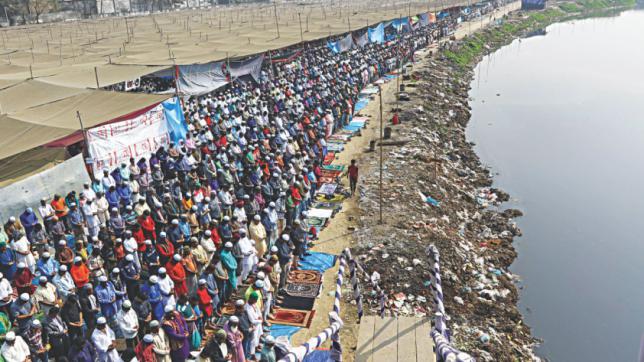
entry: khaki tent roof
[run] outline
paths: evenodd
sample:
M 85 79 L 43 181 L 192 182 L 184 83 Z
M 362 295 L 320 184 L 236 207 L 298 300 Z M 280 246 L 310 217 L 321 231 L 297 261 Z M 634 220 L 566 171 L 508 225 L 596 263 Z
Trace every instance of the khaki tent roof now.
M 142 75 L 156 72 L 159 66 L 202 63 L 251 55 L 296 44 L 302 40 L 309 41 L 340 34 L 384 21 L 439 9 L 444 6 L 464 5 L 466 1 L 394 2 L 385 2 L 377 0 L 363 0 L 335 4 L 327 2 L 302 4 L 284 3 L 273 5 L 253 5 L 218 7 L 198 10 L 176 11 L 152 15 L 110 18 L 6 28 L 0 31 L 0 73 L 0 79 L 26 79 L 30 78 L 29 65 L 34 77 L 49 77 L 45 82 L 80 88 L 95 87 L 94 67 L 99 65 L 99 84 L 103 86 L 134 79 Z M 279 26 L 278 35 L 275 12 Z
M 76 131 L 68 129 L 53 127 L 25 122 L 14 119 L 6 115 L 0 116 L 0 132 L 3 136 L 0 139 L 0 160 L 40 146 L 49 142 L 69 135 Z
M 137 94 L 103 91 L 91 91 L 87 90 L 71 96 L 9 114 L 0 116 L 0 146 L 0 160 L 71 135 L 75 133 L 81 129 L 76 113 L 80 112 L 84 127 L 88 128 L 108 122 L 157 104 L 168 98 L 167 95 L 159 95 Z M 27 83 L 26 87 L 33 86 Z M 4 96 L 0 93 L 0 99 Z
M 37 80 L 28 80 L 8 87 L 4 89 L 0 90 L 0 112 L 4 114 L 9 114 L 29 108 L 49 103 L 80 94 L 90 92 L 89 90 L 76 88 L 63 87 L 41 82 Z
M 33 123 L 53 127 L 80 130 L 79 122 L 76 111 L 80 112 L 84 127 L 89 128 L 140 110 L 168 99 L 169 95 L 156 95 L 102 91 L 92 91 L 27 109 L 11 114 L 12 118 L 22 122 Z

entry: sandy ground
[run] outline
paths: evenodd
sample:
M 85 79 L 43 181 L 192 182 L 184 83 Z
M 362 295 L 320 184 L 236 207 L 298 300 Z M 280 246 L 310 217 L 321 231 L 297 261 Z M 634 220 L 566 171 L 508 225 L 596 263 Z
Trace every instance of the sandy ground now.
M 361 211 L 358 206 L 354 197 L 343 202 L 343 209 L 331 220 L 330 225 L 319 234 L 319 240 L 311 250 L 338 255 L 346 248 L 351 248 L 355 242 L 353 235 L 349 228 L 357 225 Z M 365 116 L 370 118 L 366 128 L 362 130 L 361 136 L 355 137 L 345 145 L 344 151 L 337 155 L 334 164 L 349 165 L 351 159 L 356 159 L 360 167 L 361 160 L 365 160 L 369 157 L 378 158 L 379 152 L 368 152 L 369 141 L 379 138 L 380 127 L 378 95 L 375 95 L 366 107 L 360 112 L 360 116 Z M 338 262 L 336 266 L 326 271 L 323 277 L 322 292 L 315 304 L 316 314 L 309 329 L 302 329 L 291 338 L 292 345 L 297 346 L 302 344 L 325 328 L 329 326 L 328 314 L 333 306 L 335 285 L 338 268 Z M 357 323 L 357 310 L 354 303 L 341 303 L 341 317 L 345 324 L 340 333 L 344 361 L 354 361 L 354 353 L 357 342 L 359 327 Z M 478 30 L 496 18 L 500 18 L 504 14 L 520 8 L 520 3 L 516 2 L 508 5 L 504 8 L 484 17 L 484 19 L 462 24 L 457 30 L 455 36 L 459 39 Z M 383 95 L 383 111 L 384 127 L 389 126 L 392 115 L 392 109 L 396 106 L 395 102 L 396 79 L 382 85 Z M 436 50 L 435 46 L 418 53 L 417 62 L 408 71 L 421 67 L 425 64 L 430 50 Z M 345 284 L 342 289 L 343 301 L 348 301 L 347 296 L 352 292 L 345 276 Z M 341 182 L 348 188 L 348 180 L 344 177 Z M 329 348 L 331 342 L 327 341 L 321 348 Z

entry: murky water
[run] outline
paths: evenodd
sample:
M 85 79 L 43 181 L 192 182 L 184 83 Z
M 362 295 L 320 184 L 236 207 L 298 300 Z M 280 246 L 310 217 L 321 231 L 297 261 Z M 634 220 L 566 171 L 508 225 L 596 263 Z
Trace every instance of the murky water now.
M 482 160 L 496 173 L 495 185 L 509 192 L 514 199 L 510 205 L 522 209 L 526 215 L 518 220 L 525 236 L 515 240 L 519 255 L 511 270 L 522 277 L 521 309 L 534 334 L 545 340 L 538 353 L 555 361 L 637 361 L 644 324 L 644 11 L 630 11 L 613 18 L 593 19 L 553 25 L 547 29 L 547 35 L 517 41 L 486 58 L 479 64 L 471 92 L 473 118 L 468 130 L 468 139 L 477 143 L 476 149 Z

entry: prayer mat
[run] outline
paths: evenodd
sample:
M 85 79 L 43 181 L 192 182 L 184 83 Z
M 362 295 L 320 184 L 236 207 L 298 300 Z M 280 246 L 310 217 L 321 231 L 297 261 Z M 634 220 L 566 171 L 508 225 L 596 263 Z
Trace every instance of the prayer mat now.
M 315 298 L 298 297 L 287 295 L 285 295 L 283 301 L 278 303 L 277 307 L 280 308 L 293 309 L 300 310 L 304 310 L 308 311 L 313 309 L 315 301 Z
M 329 195 L 333 195 L 338 185 L 336 184 L 331 183 L 331 184 L 328 183 L 321 185 L 317 192 L 321 194 Z
M 231 300 L 229 300 L 229 301 L 225 303 L 221 309 L 222 316 L 223 315 L 233 315 L 235 312 L 235 306 L 233 301 Z
M 343 141 L 345 142 L 350 140 L 351 139 L 351 135 L 347 134 L 336 134 L 329 137 L 329 140 L 338 140 Z
M 320 272 L 313 270 L 292 270 L 288 276 L 287 283 L 310 284 L 314 284 L 319 285 L 322 280 L 322 275 Z
M 288 283 L 285 287 L 285 291 L 288 295 L 297 297 L 316 298 L 320 291 L 320 284 L 306 283 Z
M 329 183 L 333 183 L 335 182 L 335 178 L 334 177 L 320 176 L 318 182 L 320 184 Z
M 339 172 L 337 171 L 342 172 L 345 170 L 345 166 L 343 165 L 324 165 L 323 167 L 322 165 L 322 170 L 332 171 Z
M 327 195 L 320 195 L 316 196 L 316 201 L 323 203 L 336 203 L 344 201 L 347 198 L 343 195 L 339 194 L 335 194 L 331 197 L 327 197 Z
M 314 208 L 309 210 L 309 216 L 314 217 L 326 218 L 330 218 L 333 214 L 333 210 L 323 209 L 318 209 Z
M 328 151 L 339 152 L 343 151 L 345 145 L 341 144 L 334 143 L 330 143 L 327 146 Z
M 309 226 L 318 228 L 319 229 L 326 224 L 327 219 L 325 218 L 309 217 L 306 219 Z
M 315 310 L 306 311 L 302 310 L 289 309 L 283 308 L 275 308 L 274 313 L 274 318 L 269 320 L 271 323 L 276 324 L 288 325 L 293 326 L 305 328 L 309 328 L 315 314 Z
M 342 171 L 334 170 L 323 170 L 325 169 L 321 170 L 321 177 L 329 177 L 333 178 L 337 177 L 341 175 Z
M 328 165 L 332 163 L 335 159 L 335 153 L 333 152 L 328 152 L 326 156 L 324 158 L 323 164 L 326 165 Z

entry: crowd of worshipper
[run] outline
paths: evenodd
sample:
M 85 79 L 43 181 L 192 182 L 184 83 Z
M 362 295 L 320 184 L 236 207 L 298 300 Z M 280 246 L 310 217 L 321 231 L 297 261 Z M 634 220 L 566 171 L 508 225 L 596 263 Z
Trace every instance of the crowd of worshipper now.
M 195 356 L 215 362 L 256 360 L 273 362 L 280 356 L 273 337 L 269 336 L 271 312 L 282 294 L 290 270 L 297 269 L 315 240 L 316 230 L 308 227 L 307 212 L 314 199 L 326 149 L 326 138 L 350 122 L 359 92 L 369 83 L 392 71 L 401 55 L 408 56 L 431 41 L 428 31 L 419 28 L 396 40 L 334 55 L 325 45 L 309 49 L 288 62 L 265 65 L 259 84 L 233 84 L 208 94 L 187 99 L 184 104 L 189 131 L 184 140 L 160 148 L 148 158 L 134 159 L 96 175 L 81 190 L 42 199 L 39 206 L 7 219 L 0 236 L 0 336 L 3 340 L 0 355 L 7 361 L 131 361 L 184 361 Z M 219 321 L 225 303 L 234 304 L 235 313 L 220 326 Z

